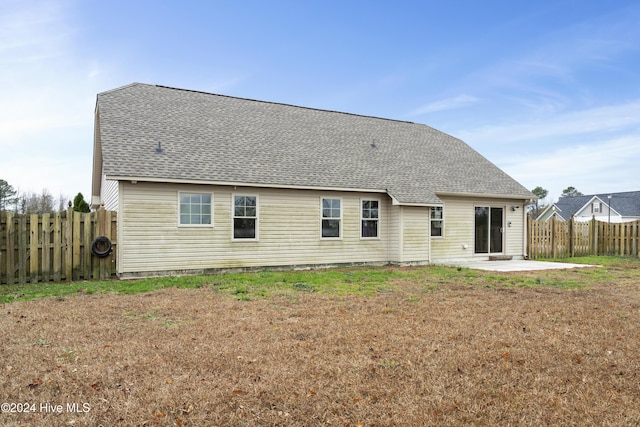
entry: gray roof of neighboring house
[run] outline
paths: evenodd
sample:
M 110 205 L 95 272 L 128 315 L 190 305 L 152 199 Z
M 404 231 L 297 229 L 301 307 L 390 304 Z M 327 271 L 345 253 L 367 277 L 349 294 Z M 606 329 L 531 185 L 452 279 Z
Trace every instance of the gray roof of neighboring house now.
M 578 212 L 593 196 L 576 196 L 572 197 L 566 197 L 560 198 L 557 202 L 552 205 L 556 207 L 555 211 L 557 215 L 558 215 L 565 220 L 569 220 L 571 216 Z
M 157 180 L 181 180 L 208 183 L 234 183 L 264 186 L 290 186 L 314 188 L 359 189 L 386 191 L 401 204 L 441 204 L 438 193 L 482 194 L 527 199 L 535 197 L 525 188 L 461 140 L 422 124 L 233 97 L 145 84 L 134 84 L 98 94 L 96 123 L 99 130 L 95 149 L 100 150 L 102 174 L 108 178 L 133 177 Z M 159 141 L 164 153 L 155 153 Z M 101 172 L 94 169 L 94 181 Z
M 610 203 L 612 209 L 616 212 L 623 216 L 640 216 L 640 191 L 634 191 L 632 192 L 606 193 L 568 197 L 562 197 L 554 204 L 557 208 L 557 212 L 563 219 L 568 220 L 571 216 L 575 214 L 595 197 L 597 197 L 604 203 L 608 205 Z M 607 198 L 611 196 L 610 200 Z

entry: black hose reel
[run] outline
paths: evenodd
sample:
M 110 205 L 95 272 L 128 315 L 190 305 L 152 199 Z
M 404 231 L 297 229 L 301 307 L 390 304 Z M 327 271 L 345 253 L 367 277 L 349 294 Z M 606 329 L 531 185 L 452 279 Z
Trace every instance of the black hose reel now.
M 91 245 L 91 250 L 92 254 L 100 258 L 104 258 L 110 255 L 113 251 L 113 247 L 111 241 L 105 236 L 100 236 L 93 241 Z

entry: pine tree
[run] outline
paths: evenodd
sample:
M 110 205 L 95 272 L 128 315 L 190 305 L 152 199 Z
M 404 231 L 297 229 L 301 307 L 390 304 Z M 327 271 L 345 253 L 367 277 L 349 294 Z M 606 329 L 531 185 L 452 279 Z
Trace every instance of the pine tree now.
M 73 210 L 77 212 L 83 212 L 87 213 L 90 212 L 90 208 L 88 204 L 84 199 L 84 196 L 79 192 L 75 197 L 73 203 Z
M 17 200 L 16 194 L 17 194 L 15 189 L 6 181 L 0 178 L 0 212 L 3 211 L 8 210 L 10 206 L 14 206 Z

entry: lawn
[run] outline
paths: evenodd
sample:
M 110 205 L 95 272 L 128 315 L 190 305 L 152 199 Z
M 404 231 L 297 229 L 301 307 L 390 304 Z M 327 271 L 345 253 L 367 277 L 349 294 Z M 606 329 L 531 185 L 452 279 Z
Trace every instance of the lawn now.
M 640 260 L 597 257 L 571 260 L 601 265 L 593 268 L 522 273 L 500 273 L 441 267 L 386 267 L 250 273 L 194 277 L 0 287 L 0 332 L 2 336 L 0 375 L 0 401 L 4 403 L 0 424 L 8 426 L 81 425 L 127 426 L 278 425 L 313 426 L 476 425 L 639 425 L 640 415 Z

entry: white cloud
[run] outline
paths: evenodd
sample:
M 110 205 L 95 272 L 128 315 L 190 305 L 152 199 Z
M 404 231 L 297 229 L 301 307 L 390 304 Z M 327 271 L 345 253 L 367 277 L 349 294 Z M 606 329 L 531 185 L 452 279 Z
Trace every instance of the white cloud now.
M 457 96 L 443 99 L 426 104 L 412 111 L 407 115 L 414 116 L 422 115 L 434 112 L 463 108 L 477 103 L 480 99 L 469 95 L 464 94 Z
M 533 188 L 539 185 L 549 190 L 549 197 L 557 199 L 566 187 L 573 186 L 583 193 L 588 194 L 603 192 L 635 191 L 640 190 L 640 180 L 636 179 L 638 166 L 640 159 L 640 135 L 631 135 L 615 138 L 589 145 L 585 144 L 545 150 L 532 155 L 507 157 L 498 162 L 499 166 L 521 183 L 529 188 Z
M 631 128 L 640 128 L 640 100 L 635 100 L 623 104 L 607 106 L 554 115 L 549 115 L 543 119 L 526 122 L 519 122 L 514 124 L 496 125 L 458 131 L 458 136 L 474 145 L 491 144 L 491 145 L 526 141 L 532 141 L 553 138 L 557 143 L 561 142 L 563 137 L 590 134 L 602 132 L 614 132 Z

